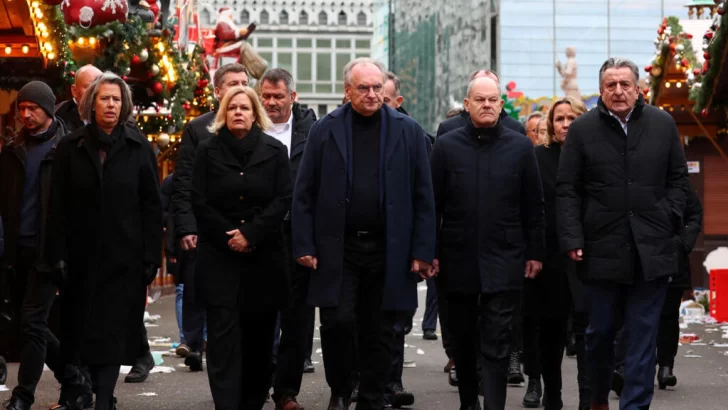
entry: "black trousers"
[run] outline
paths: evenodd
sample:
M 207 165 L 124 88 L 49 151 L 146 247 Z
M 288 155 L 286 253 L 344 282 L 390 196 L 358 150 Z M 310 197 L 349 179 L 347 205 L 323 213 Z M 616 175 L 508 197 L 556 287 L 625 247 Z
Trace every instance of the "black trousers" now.
M 203 332 L 206 322 L 205 307 L 196 294 L 195 268 L 196 250 L 181 251 L 178 269 L 186 286 L 183 293 L 182 318 L 183 328 L 186 344 L 192 352 L 201 353 L 203 344 Z
M 424 331 L 429 330 L 435 331 L 437 327 L 438 313 L 438 302 L 436 286 L 436 278 L 431 278 L 426 281 L 427 286 L 426 301 L 426 306 L 422 323 L 422 328 Z
M 674 360 L 678 350 L 679 330 L 679 309 L 684 291 L 684 288 L 675 288 L 668 288 L 666 299 L 661 313 L 657 344 L 657 360 L 659 366 L 674 367 Z
M 404 361 L 405 347 L 405 340 L 407 327 L 411 326 L 414 312 L 399 311 L 394 313 L 394 320 L 392 344 L 390 348 L 392 352 L 391 361 L 391 366 L 389 370 L 389 376 L 387 382 L 388 387 L 398 385 L 403 386 L 402 378 Z
M 273 397 L 276 402 L 286 395 L 294 397 L 299 394 L 302 382 L 304 361 L 309 358 L 311 354 L 315 315 L 314 307 L 307 303 L 307 298 L 310 275 L 309 269 L 297 264 L 292 268 L 291 281 L 291 298 L 289 307 L 280 312 L 280 323 L 281 335 L 277 355 Z
M 13 391 L 13 395 L 31 404 L 34 402 L 34 395 L 43 371 L 44 363 L 53 371 L 55 377 L 61 384 L 64 390 L 71 388 L 76 389 L 76 394 L 81 390 L 91 390 L 87 380 L 83 377 L 75 366 L 65 365 L 61 353 L 59 341 L 48 327 L 48 319 L 52 307 L 56 299 L 57 286 L 53 281 L 51 272 L 39 272 L 32 266 L 36 256 L 35 248 L 18 247 L 17 264 L 13 268 L 17 300 L 22 300 L 20 311 L 21 328 L 24 342 L 20 358 L 20 364 L 18 374 L 18 384 Z
M 482 363 L 481 373 L 484 393 L 484 410 L 501 410 L 505 409 L 509 358 L 512 340 L 512 321 L 514 311 L 520 300 L 520 290 L 488 294 L 470 294 L 448 293 L 449 313 L 449 324 L 452 337 L 454 358 L 458 370 L 460 403 L 462 409 L 472 406 L 478 399 L 478 382 L 476 364 L 479 356 Z
M 369 240 L 358 238 L 348 237 L 345 242 L 343 279 L 338 307 L 320 307 L 320 329 L 326 378 L 333 396 L 349 398 L 353 388 L 356 367 L 359 371 L 359 394 L 356 409 L 382 409 L 384 405 L 384 394 L 387 375 L 391 365 L 394 313 L 381 311 L 385 278 L 384 266 L 385 260 L 385 246 L 384 239 Z M 358 355 L 359 362 L 357 367 L 355 355 Z
M 206 306 L 208 333 L 207 358 L 208 375 L 211 391 L 216 410 L 260 410 L 265 403 L 270 384 L 270 354 L 272 350 L 277 311 L 257 312 L 246 311 L 241 307 L 234 308 Z
M 120 365 L 106 365 L 102 366 L 89 366 L 88 369 L 94 387 L 93 389 L 96 396 L 94 410 L 111 410 L 115 408 L 113 402 L 115 386 L 120 372 Z
M 448 358 L 453 359 L 453 355 L 452 338 L 449 326 L 449 315 L 447 291 L 445 285 L 445 281 L 438 275 L 435 279 L 439 317 L 442 342 L 443 347 Z

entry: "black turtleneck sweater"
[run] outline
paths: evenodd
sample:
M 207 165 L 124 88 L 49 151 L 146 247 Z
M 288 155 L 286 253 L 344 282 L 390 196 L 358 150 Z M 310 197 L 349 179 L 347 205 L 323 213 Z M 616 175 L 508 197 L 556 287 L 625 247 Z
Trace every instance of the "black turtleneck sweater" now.
M 384 231 L 380 202 L 380 155 L 381 111 L 377 111 L 374 115 L 366 118 L 352 109 L 352 146 L 353 174 L 351 192 L 346 224 L 348 232 L 362 231 L 380 233 Z

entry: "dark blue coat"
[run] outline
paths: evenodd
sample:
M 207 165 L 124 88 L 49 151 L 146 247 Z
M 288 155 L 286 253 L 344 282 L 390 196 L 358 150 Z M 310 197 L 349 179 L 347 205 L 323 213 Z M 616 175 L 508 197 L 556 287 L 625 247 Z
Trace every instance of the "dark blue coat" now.
M 433 183 L 439 226 L 438 254 L 442 279 L 448 292 L 461 293 L 490 293 L 521 289 L 524 282 L 526 260 L 544 261 L 544 202 L 541 181 L 533 146 L 526 136 L 507 128 L 499 122 L 496 127 L 485 130 L 476 130 L 469 119 L 465 126 L 449 132 L 437 139 L 432 154 Z
M 293 252 L 295 258 L 310 255 L 318 257 L 318 269 L 312 272 L 309 290 L 309 303 L 322 307 L 338 306 L 344 260 L 344 238 L 346 219 L 346 200 L 352 178 L 348 161 L 352 129 L 352 109 L 350 104 L 346 104 L 318 121 L 311 129 L 299 169 L 294 192 L 292 212 Z M 386 277 L 382 309 L 390 310 L 414 310 L 417 306 L 416 286 L 418 275 L 409 271 L 412 258 L 431 262 L 435 252 L 435 212 L 430 169 L 424 132 L 414 120 L 384 105 L 382 109 L 382 169 L 381 204 L 385 221 L 386 239 Z

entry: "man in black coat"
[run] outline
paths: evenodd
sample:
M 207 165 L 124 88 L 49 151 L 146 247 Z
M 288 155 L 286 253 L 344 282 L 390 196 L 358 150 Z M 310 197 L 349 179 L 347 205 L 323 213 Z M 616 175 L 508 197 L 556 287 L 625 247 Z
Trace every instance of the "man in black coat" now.
M 175 236 L 180 242 L 181 249 L 178 270 L 184 274 L 182 280 L 186 285 L 183 297 L 183 329 L 190 352 L 185 359 L 185 363 L 193 371 L 202 371 L 203 330 L 205 323 L 205 312 L 200 300 L 196 297 L 194 271 L 195 260 L 197 243 L 197 231 L 196 220 L 192 210 L 191 195 L 192 185 L 191 181 L 192 171 L 198 144 L 214 135 L 207 129 L 218 111 L 214 110 L 189 122 L 184 129 L 175 167 L 173 187 L 174 191 L 172 198 L 172 212 L 174 216 Z M 215 97 L 220 102 L 228 89 L 241 85 L 248 85 L 249 78 L 245 66 L 234 62 L 216 69 L 213 81 Z
M 92 401 L 90 383 L 79 372 L 75 366 L 66 367 L 61 356 L 59 339 L 48 328 L 48 317 L 56 298 L 59 282 L 55 280 L 48 250 L 49 236 L 48 224 L 52 178 L 52 162 L 56 146 L 67 132 L 63 121 L 53 116 L 55 97 L 50 87 L 43 82 L 33 81 L 20 88 L 17 99 L 17 108 L 23 126 L 17 138 L 5 145 L 0 154 L 0 213 L 5 231 L 5 256 L 0 259 L 1 275 L 14 277 L 15 288 L 8 296 L 20 315 L 13 318 L 16 324 L 22 325 L 24 341 L 18 374 L 18 381 L 5 410 L 28 410 L 33 403 L 35 391 L 42 374 L 44 363 L 47 363 L 62 386 L 60 406 L 65 409 L 75 409 L 75 403 L 70 402 L 72 396 L 84 394 L 86 405 Z
M 68 133 L 71 133 L 85 125 L 84 121 L 81 119 L 78 105 L 87 89 L 103 72 L 91 64 L 88 64 L 78 69 L 75 74 L 74 83 L 71 87 L 72 99 L 62 102 L 55 107 L 55 115 L 63 120 L 66 125 Z
M 345 91 L 351 102 L 342 106 L 316 123 L 312 128 L 298 172 L 292 208 L 293 252 L 299 263 L 313 269 L 309 291 L 309 302 L 320 307 L 322 344 L 326 377 L 332 392 L 328 410 L 348 409 L 351 394 L 354 352 L 359 352 L 360 384 L 357 409 L 382 409 L 386 380 L 384 376 L 392 364 L 388 347 L 392 343 L 395 312 L 415 310 L 417 305 L 417 280 L 432 275 L 430 263 L 434 255 L 435 216 L 425 134 L 415 121 L 382 104 L 382 90 L 386 78 L 381 64 L 365 57 L 351 61 L 344 69 Z M 359 337 L 355 351 L 354 337 Z
M 522 341 L 522 317 L 520 304 L 517 304 L 513 319 L 513 331 L 510 369 L 509 370 L 509 383 L 522 383 L 524 379 L 521 369 Z M 452 353 L 448 320 L 448 308 L 447 299 L 441 286 L 438 286 L 438 307 L 440 315 L 440 324 L 444 348 L 449 360 L 444 370 L 449 373 L 449 381 L 451 385 L 456 386 L 458 382 L 457 373 L 453 370 L 454 364 Z M 445 120 L 439 125 L 437 132 L 437 138 L 451 131 L 465 126 L 471 118 L 466 107 L 460 113 Z M 505 111 L 501 110 L 499 120 L 503 127 L 517 132 L 526 135 L 526 131 L 523 124 L 508 115 Z M 473 72 L 470 77 L 470 81 L 479 78 L 489 78 L 497 83 L 501 82 L 496 72 L 490 69 L 480 69 Z
M 280 312 L 280 331 L 282 332 L 276 358 L 276 372 L 273 398 L 278 410 L 289 410 L 304 409 L 297 403 L 296 396 L 299 394 L 305 365 L 311 366 L 309 344 L 312 344 L 315 322 L 315 309 L 307 303 L 310 269 L 296 263 L 291 254 L 291 220 L 289 211 L 283 222 L 284 246 L 289 260 L 290 272 L 291 298 L 287 307 Z M 310 129 L 316 120 L 313 109 L 304 109 L 297 103 L 293 77 L 287 70 L 279 68 L 268 69 L 259 80 L 261 100 L 268 116 L 274 125 L 267 133 L 282 142 L 288 150 L 292 174 L 291 187 L 295 181 Z
M 453 346 L 453 353 L 458 372 L 461 409 L 478 409 L 478 384 L 476 372 L 477 358 L 482 361 L 484 408 L 488 410 L 502 410 L 505 406 L 513 311 L 519 302 L 524 277 L 535 277 L 540 270 L 544 254 L 544 202 L 540 177 L 532 143 L 526 136 L 505 128 L 499 119 L 503 104 L 498 83 L 489 78 L 477 78 L 470 83 L 465 104 L 471 119 L 466 126 L 445 134 L 436 141 L 431 160 L 439 231 L 438 256 L 442 284 L 446 291 L 449 306 L 448 317 Z
M 683 245 L 678 235 L 685 206 L 688 181 L 686 162 L 675 122 L 669 114 L 645 103 L 638 84 L 639 70 L 630 60 L 609 58 L 600 69 L 600 97 L 597 108 L 577 118 L 571 125 L 562 151 L 557 179 L 557 212 L 560 248 L 577 262 L 578 273 L 585 284 L 585 298 L 588 304 L 589 324 L 586 335 L 586 353 L 588 376 L 592 389 L 592 409 L 607 409 L 614 362 L 613 343 L 617 329 L 622 325 L 626 347 L 625 387 L 620 398 L 620 407 L 628 409 L 648 408 L 654 395 L 655 349 L 660 314 L 666 295 L 668 278 L 677 274 Z

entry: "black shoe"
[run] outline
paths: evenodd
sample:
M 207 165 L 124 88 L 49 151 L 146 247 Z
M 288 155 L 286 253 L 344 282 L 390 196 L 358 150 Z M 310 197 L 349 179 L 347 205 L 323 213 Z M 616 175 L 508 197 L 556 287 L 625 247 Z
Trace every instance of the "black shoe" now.
M 438 340 L 438 337 L 435 331 L 433 330 L 425 330 L 423 335 L 423 339 L 426 340 Z
M 676 376 L 674 376 L 672 372 L 672 368 L 665 366 L 660 366 L 657 374 L 659 389 L 662 390 L 666 389 L 666 387 L 673 387 L 677 384 L 677 380 Z
M 524 396 L 522 403 L 523 407 L 528 408 L 539 408 L 541 404 L 542 391 L 542 387 L 540 378 L 534 377 L 533 378 L 529 377 L 529 379 L 526 393 Z
M 348 409 L 348 405 L 346 402 L 345 398 L 332 396 L 328 405 L 327 410 L 346 410 Z
M 481 406 L 479 401 L 478 399 L 475 403 L 469 406 L 462 406 L 461 405 L 460 410 L 481 410 Z
M 518 351 L 513 351 L 510 356 L 509 372 L 508 377 L 508 384 L 522 384 L 525 380 L 524 376 L 521 370 L 521 366 L 520 355 Z
M 448 377 L 448 381 L 450 386 L 457 387 L 459 383 L 459 378 L 458 380 L 456 368 L 454 365 L 450 370 Z
M 574 343 L 573 340 L 569 340 L 569 342 L 566 347 L 565 352 L 566 356 L 572 358 L 576 356 L 576 348 Z
M 358 382 L 353 389 L 349 401 L 353 403 L 358 401 L 359 386 Z
M 304 362 L 303 367 L 303 373 L 308 374 L 314 373 L 315 371 L 314 365 L 313 365 L 311 360 L 310 359 L 306 359 Z
M 73 410 L 92 409 L 94 406 L 94 400 L 93 393 L 89 391 L 78 396 L 77 395 L 74 401 L 72 393 L 67 394 L 62 391 L 57 405 L 51 407 L 50 410 Z
M 611 390 L 614 391 L 617 396 L 621 396 L 622 391 L 624 386 L 624 375 L 622 369 L 615 369 L 613 374 Z
M 137 359 L 136 364 L 132 368 L 129 374 L 125 378 L 125 383 L 140 383 L 145 381 L 148 377 L 150 372 L 154 367 L 154 359 L 150 351 L 144 356 Z
M 189 367 L 191 372 L 197 372 L 203 370 L 203 362 L 201 353 L 197 352 L 190 352 L 185 359 L 184 364 Z
M 415 399 L 413 394 L 405 390 L 403 386 L 398 384 L 394 384 L 388 388 L 389 404 L 394 408 L 400 408 L 404 406 L 410 406 L 414 403 Z
M 23 400 L 13 395 L 4 405 L 3 410 L 31 410 L 31 404 L 27 403 Z

